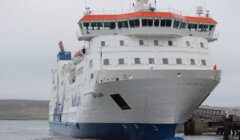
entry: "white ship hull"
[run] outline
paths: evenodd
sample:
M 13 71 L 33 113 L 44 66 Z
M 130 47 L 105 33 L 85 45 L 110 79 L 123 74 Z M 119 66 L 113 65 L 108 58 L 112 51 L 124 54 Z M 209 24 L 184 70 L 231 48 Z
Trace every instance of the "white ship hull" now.
M 146 140 L 154 140 L 174 137 L 177 126 L 185 121 L 191 114 L 209 95 L 219 82 L 220 71 L 204 70 L 120 70 L 116 71 L 102 71 L 99 75 L 110 78 L 108 82 L 98 83 L 94 84 L 92 92 L 83 93 L 81 97 L 81 105 L 78 107 L 72 108 L 71 112 L 66 112 L 59 116 L 55 114 L 55 117 L 61 117 L 61 121 L 57 123 L 51 123 L 51 127 L 55 130 L 62 133 L 69 133 L 68 135 L 76 136 L 82 138 L 104 138 Z M 70 127 L 69 131 L 64 131 L 62 130 Z M 127 72 L 128 77 L 124 77 L 124 76 Z M 123 104 L 121 100 L 125 100 Z M 116 99 L 113 98 L 114 95 Z
M 79 30 L 77 37 L 84 45 L 75 52 L 73 57 L 71 57 L 71 52 L 65 51 L 62 42 L 59 42 L 60 51 L 58 54 L 58 65 L 52 72 L 52 99 L 50 105 L 50 115 L 49 119 L 52 130 L 63 134 L 80 138 L 95 139 L 122 140 L 182 140 L 182 138 L 175 138 L 175 133 L 179 125 L 185 122 L 192 113 L 210 94 L 220 81 L 220 72 L 215 64 L 211 62 L 210 56 L 209 43 L 218 39 L 213 35 L 218 22 L 208 16 L 187 16 L 169 12 L 158 12 L 155 8 L 150 6 L 147 0 L 136 0 L 134 7 L 136 11 L 128 13 L 116 14 L 93 14 L 89 8 L 87 8 L 85 14 L 78 22 Z

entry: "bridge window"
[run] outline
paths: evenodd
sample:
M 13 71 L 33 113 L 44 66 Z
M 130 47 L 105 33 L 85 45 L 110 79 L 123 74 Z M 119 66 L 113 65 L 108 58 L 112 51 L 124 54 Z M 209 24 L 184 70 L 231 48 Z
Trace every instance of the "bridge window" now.
M 116 28 L 115 22 L 105 22 L 104 25 L 104 29 L 108 29 L 113 30 Z
M 197 24 L 191 23 L 189 23 L 188 26 L 189 31 L 197 31 Z
M 135 58 L 134 61 L 135 64 L 141 64 L 141 62 L 140 58 Z
M 91 23 L 91 30 L 95 30 L 96 28 L 96 23 Z
M 186 27 L 187 23 L 185 22 L 181 22 L 180 27 L 180 29 L 186 29 Z
M 177 58 L 176 60 L 176 64 L 181 65 L 182 63 L 182 59 L 181 58 Z
M 124 60 L 125 59 L 122 58 L 118 59 L 118 63 L 119 65 L 123 65 L 124 64 Z
M 103 23 L 99 22 L 97 23 L 96 24 L 96 25 L 98 29 L 102 29 L 103 27 Z
M 126 21 L 119 21 L 118 24 L 118 28 L 120 29 L 124 28 L 128 28 L 128 22 Z
M 84 28 L 82 27 L 82 23 L 79 23 L 79 24 L 80 29 Z
M 200 24 L 198 28 L 198 31 L 201 32 L 207 32 L 209 27 L 208 25 Z
M 215 27 L 215 25 L 210 25 L 209 30 L 209 31 L 213 31 Z
M 202 65 L 205 66 L 207 65 L 206 60 L 202 59 L 201 62 Z
M 196 65 L 195 60 L 194 59 L 190 59 L 190 64 L 192 65 Z
M 99 22 L 94 22 L 90 24 L 92 25 L 91 26 L 93 30 L 98 30 L 102 29 L 103 25 L 103 23 Z
M 143 27 L 147 26 L 147 20 L 146 19 L 142 19 L 142 25 Z
M 178 20 L 174 20 L 173 28 L 174 28 L 178 29 L 180 24 L 180 21 Z
M 149 64 L 155 64 L 155 62 L 154 58 L 149 58 L 148 61 Z
M 90 30 L 95 30 L 96 23 L 90 23 Z
M 134 19 L 136 20 L 130 20 L 129 23 L 131 28 L 139 27 L 140 25 L 139 19 Z
M 169 62 L 167 58 L 163 58 L 162 61 L 163 64 L 169 64 Z
M 104 59 L 103 62 L 104 65 L 109 65 L 110 64 L 109 59 Z
M 89 28 L 89 23 L 83 23 L 83 28 L 88 30 Z
M 162 19 L 161 22 L 161 27 L 171 27 L 172 24 L 172 20 L 170 19 Z
M 155 27 L 159 27 L 160 23 L 160 19 L 155 19 L 154 21 L 154 25 Z
M 153 25 L 153 19 L 142 19 L 142 26 L 144 27 L 148 26 L 152 27 Z

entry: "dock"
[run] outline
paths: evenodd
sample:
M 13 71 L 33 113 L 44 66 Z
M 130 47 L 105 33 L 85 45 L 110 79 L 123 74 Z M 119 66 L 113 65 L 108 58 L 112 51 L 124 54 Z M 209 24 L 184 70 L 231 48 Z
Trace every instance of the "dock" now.
M 238 110 L 233 110 L 232 114 L 229 113 L 229 111 L 223 109 L 203 108 L 198 108 L 193 114 L 191 118 L 187 120 L 184 124 L 184 134 L 187 135 L 201 135 L 206 132 L 209 131 L 215 131 L 216 135 L 222 135 L 224 140 L 230 140 L 230 138 L 238 139 L 240 140 L 240 116 L 235 112 Z

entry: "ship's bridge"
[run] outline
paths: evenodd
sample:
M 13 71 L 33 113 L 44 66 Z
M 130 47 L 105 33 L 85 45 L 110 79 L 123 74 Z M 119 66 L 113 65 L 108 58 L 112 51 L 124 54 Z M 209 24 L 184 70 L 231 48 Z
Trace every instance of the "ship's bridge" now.
M 217 22 L 213 19 L 209 17 L 195 16 L 184 16 L 177 14 L 169 12 L 161 12 L 141 11 L 136 12 L 124 14 L 106 15 L 102 15 L 88 14 L 82 17 L 83 18 L 79 21 L 80 31 L 77 35 L 79 40 L 88 40 L 94 37 L 102 35 L 118 35 L 141 36 L 168 36 L 172 37 L 177 36 L 196 36 L 206 38 L 210 42 L 215 41 L 217 38 L 214 33 L 216 26 Z

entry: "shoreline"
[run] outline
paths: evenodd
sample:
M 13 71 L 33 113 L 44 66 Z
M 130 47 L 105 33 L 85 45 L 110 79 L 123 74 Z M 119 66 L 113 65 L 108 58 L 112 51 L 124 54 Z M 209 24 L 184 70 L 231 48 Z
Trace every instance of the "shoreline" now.
M 0 119 L 0 121 L 33 121 L 31 120 L 36 121 L 48 121 L 48 119 Z

